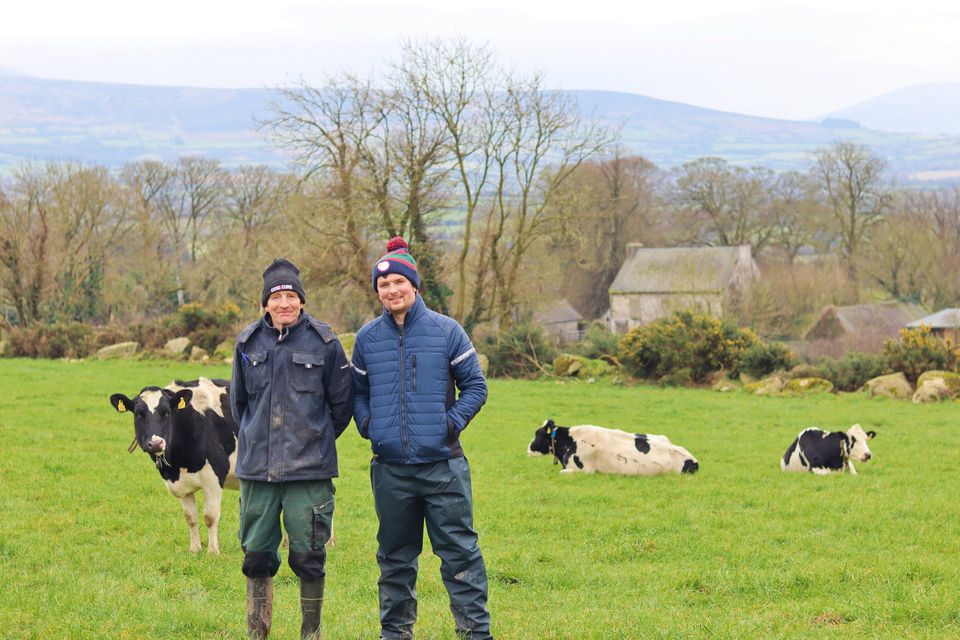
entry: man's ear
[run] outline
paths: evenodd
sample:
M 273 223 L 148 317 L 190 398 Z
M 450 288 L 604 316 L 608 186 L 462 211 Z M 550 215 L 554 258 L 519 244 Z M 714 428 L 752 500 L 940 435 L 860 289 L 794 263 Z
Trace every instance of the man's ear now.
M 123 394 L 117 393 L 110 396 L 110 404 L 119 412 L 124 412 L 131 411 L 133 407 L 133 402 L 126 396 Z

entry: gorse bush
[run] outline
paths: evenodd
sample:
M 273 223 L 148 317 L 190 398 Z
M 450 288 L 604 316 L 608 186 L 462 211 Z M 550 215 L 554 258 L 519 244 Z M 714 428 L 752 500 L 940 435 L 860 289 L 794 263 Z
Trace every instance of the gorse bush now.
M 915 384 L 920 375 L 927 370 L 940 370 L 955 371 L 958 363 L 957 352 L 950 344 L 933 334 L 930 327 L 922 325 L 917 328 L 901 328 L 899 340 L 888 340 L 884 345 L 884 356 L 889 370 L 903 372 L 910 382 Z
M 541 327 L 528 318 L 499 333 L 487 336 L 482 341 L 479 350 L 489 359 L 488 375 L 494 377 L 533 377 L 539 375 L 546 364 L 551 363 L 556 356 L 556 350 L 552 340 Z
M 631 330 L 621 339 L 619 347 L 619 359 L 628 372 L 637 377 L 658 379 L 673 384 L 686 382 L 703 383 L 711 372 L 726 371 L 732 376 L 739 374 L 742 357 L 747 350 L 761 341 L 751 330 L 742 330 L 731 324 L 710 316 L 686 311 L 680 311 L 671 316 Z

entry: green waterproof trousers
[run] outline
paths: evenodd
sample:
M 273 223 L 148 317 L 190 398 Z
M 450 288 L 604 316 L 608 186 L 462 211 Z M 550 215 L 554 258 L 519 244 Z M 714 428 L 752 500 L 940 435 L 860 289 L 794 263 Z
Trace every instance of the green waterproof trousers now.
M 280 523 L 281 516 L 289 541 L 288 563 L 295 574 L 304 581 L 316 581 L 325 577 L 326 543 L 331 536 L 335 489 L 332 480 L 323 480 L 274 483 L 240 480 L 240 520 L 239 535 L 241 547 L 245 553 L 242 570 L 248 578 L 275 576 L 281 564 L 279 549 L 282 538 Z
M 417 613 L 416 586 L 419 556 L 422 550 L 424 523 L 434 552 L 441 559 L 441 577 L 448 592 L 456 630 L 461 636 L 479 640 L 490 638 L 490 614 L 487 607 L 488 585 L 486 572 L 473 523 L 472 492 L 468 462 L 463 456 L 440 462 L 412 465 L 371 463 L 371 483 L 379 522 L 377 559 L 380 567 L 379 594 L 382 638 L 411 638 Z

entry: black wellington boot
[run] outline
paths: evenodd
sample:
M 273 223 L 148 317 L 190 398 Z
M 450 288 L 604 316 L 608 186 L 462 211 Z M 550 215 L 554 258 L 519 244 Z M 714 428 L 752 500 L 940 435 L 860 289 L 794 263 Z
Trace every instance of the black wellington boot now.
M 301 634 L 301 640 L 321 640 L 321 616 L 324 588 L 324 578 L 311 581 L 301 579 L 300 586 L 300 597 L 302 617 Z

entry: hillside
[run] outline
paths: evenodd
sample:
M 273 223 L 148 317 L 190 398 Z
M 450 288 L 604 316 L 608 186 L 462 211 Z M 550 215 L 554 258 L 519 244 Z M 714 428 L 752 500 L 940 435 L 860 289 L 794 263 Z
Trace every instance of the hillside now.
M 266 144 L 256 129 L 256 119 L 266 116 L 273 92 L 266 89 L 216 89 L 146 86 L 48 80 L 26 77 L 0 77 L 0 173 L 27 159 L 72 159 L 111 166 L 144 157 L 172 160 L 185 153 L 219 158 L 228 167 L 250 162 L 282 166 L 284 157 Z M 854 140 L 870 146 L 889 159 L 894 173 L 901 179 L 918 172 L 949 171 L 960 169 L 960 138 L 887 132 L 836 119 L 825 124 L 755 117 L 713 110 L 633 94 L 599 91 L 573 91 L 583 113 L 589 117 L 599 116 L 622 127 L 623 145 L 631 152 L 644 155 L 665 169 L 702 156 L 719 156 L 739 165 L 758 164 L 777 170 L 806 168 L 810 151 L 839 139 Z M 846 112 L 833 113 L 834 118 L 860 119 Z
M 960 83 L 941 83 L 908 86 L 829 114 L 828 117 L 849 118 L 860 122 L 863 126 L 891 131 L 910 132 L 933 135 L 942 134 L 954 136 L 960 135 L 960 119 L 956 118 L 960 110 Z

